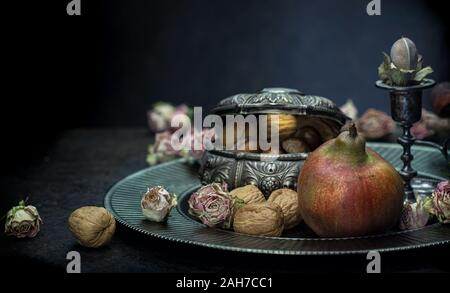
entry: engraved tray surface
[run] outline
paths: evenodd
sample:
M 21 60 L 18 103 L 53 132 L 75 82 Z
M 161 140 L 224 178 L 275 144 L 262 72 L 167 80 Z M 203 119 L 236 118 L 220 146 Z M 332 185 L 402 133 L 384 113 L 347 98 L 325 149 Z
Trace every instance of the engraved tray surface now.
M 386 251 L 394 251 L 412 249 L 450 243 L 450 225 L 432 224 L 420 229 L 404 231 L 393 230 L 383 234 L 360 237 L 342 238 L 318 238 L 309 228 L 302 224 L 295 228 L 284 232 L 282 237 L 266 237 L 250 236 L 220 229 L 209 228 L 192 218 L 187 212 L 187 201 L 191 193 L 200 188 L 200 182 L 198 178 L 198 167 L 187 164 L 184 160 L 180 159 L 142 170 L 123 179 L 114 185 L 106 194 L 104 203 L 106 208 L 113 214 L 118 222 L 135 231 L 166 240 L 219 249 L 258 253 L 298 255 L 331 254 L 345 254 L 366 253 L 371 250 Z M 413 182 L 413 186 L 420 196 L 429 194 L 437 182 L 449 178 L 449 168 L 441 153 L 435 149 L 427 147 L 415 146 L 412 151 L 415 156 L 413 167 L 420 171 L 418 178 Z M 178 194 L 178 207 L 172 210 L 171 214 L 166 223 L 155 223 L 145 220 L 140 210 L 140 198 L 147 186 L 164 185 L 169 191 Z M 368 143 L 371 147 L 398 168 L 401 164 L 400 157 L 402 151 L 400 145 L 383 143 Z

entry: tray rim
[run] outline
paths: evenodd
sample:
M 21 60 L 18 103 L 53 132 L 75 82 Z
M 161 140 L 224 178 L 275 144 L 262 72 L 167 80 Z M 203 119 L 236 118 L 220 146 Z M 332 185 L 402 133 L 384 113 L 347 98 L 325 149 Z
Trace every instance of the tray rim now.
M 111 199 L 114 192 L 123 183 L 148 171 L 163 168 L 169 165 L 181 163 L 185 163 L 187 159 L 177 159 L 140 170 L 123 178 L 111 186 L 106 193 L 104 200 L 104 205 L 107 210 L 111 212 L 117 221 L 122 225 L 134 231 L 160 239 L 168 240 L 174 242 L 222 250 L 240 252 L 261 254 L 284 255 L 339 255 L 362 254 L 367 254 L 370 250 L 366 249 L 354 250 L 320 250 L 316 251 L 306 250 L 282 250 L 266 249 L 231 246 L 177 238 L 148 231 L 130 224 L 117 213 L 112 206 Z M 247 237 L 272 240 L 277 239 L 287 241 L 342 241 L 372 238 L 389 237 L 400 234 L 409 233 L 425 229 L 435 229 L 442 226 L 440 223 L 432 224 L 422 228 L 385 234 L 363 236 L 359 237 L 333 238 L 291 238 L 271 237 L 253 236 L 241 234 L 230 231 L 220 231 L 226 233 L 231 233 Z M 450 244 L 450 237 L 449 239 L 419 244 L 375 249 L 379 252 L 389 252 L 410 250 L 436 246 Z M 192 190 L 198 187 L 199 183 L 196 182 L 180 191 L 180 196 L 184 196 Z M 420 175 L 438 180 L 446 180 L 446 178 L 438 175 L 419 172 Z M 179 205 L 171 211 L 176 213 L 185 221 L 195 221 L 191 219 L 187 219 L 183 212 L 179 212 Z M 390 145 L 394 145 L 389 143 L 377 143 L 373 144 Z M 207 229 L 211 229 L 198 222 L 195 222 Z M 432 149 L 427 147 L 417 146 L 421 148 Z

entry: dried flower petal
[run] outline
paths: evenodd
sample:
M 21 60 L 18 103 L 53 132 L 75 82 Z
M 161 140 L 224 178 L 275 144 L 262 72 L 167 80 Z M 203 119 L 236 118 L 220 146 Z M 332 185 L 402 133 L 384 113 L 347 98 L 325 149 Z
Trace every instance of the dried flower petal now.
M 345 104 L 340 107 L 340 109 L 345 115 L 353 120 L 356 120 L 358 115 L 358 110 L 352 100 L 349 99 Z
M 450 181 L 446 180 L 448 181 L 443 181 L 439 183 L 438 184 L 436 188 L 435 192 L 443 192 L 450 193 Z
M 424 207 L 424 203 L 421 199 L 415 203 L 406 202 L 404 205 L 400 221 L 399 229 L 404 230 L 415 229 L 423 227 L 426 225 L 429 219 L 429 215 Z

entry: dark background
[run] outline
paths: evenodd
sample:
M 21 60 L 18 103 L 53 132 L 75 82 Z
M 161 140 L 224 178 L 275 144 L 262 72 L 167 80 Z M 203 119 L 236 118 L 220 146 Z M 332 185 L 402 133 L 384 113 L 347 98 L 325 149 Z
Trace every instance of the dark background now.
M 29 160 L 65 129 L 77 127 L 120 126 L 145 126 L 145 112 L 154 101 L 161 100 L 205 106 L 207 110 L 220 99 L 239 92 L 253 92 L 264 87 L 279 86 L 297 88 L 304 92 L 326 96 L 341 104 L 350 98 L 355 101 L 361 113 L 371 106 L 388 111 L 387 94 L 375 88 L 373 84 L 377 77 L 377 67 L 382 59 L 381 51 L 389 51 L 392 43 L 402 35 L 412 38 L 425 58 L 425 62 L 435 68 L 434 78 L 439 81 L 449 80 L 449 19 L 445 1 L 416 0 L 382 1 L 382 16 L 368 16 L 365 9 L 370 0 L 314 1 L 287 0 L 281 1 L 235 0 L 195 1 L 82 0 L 82 16 L 68 16 L 65 9 L 70 0 L 2 3 L 4 37 L 2 47 L 6 48 L 1 114 L 7 171 Z
M 130 133 L 120 136 L 121 130 L 79 130 L 62 137 L 67 129 L 110 127 L 146 127 L 145 113 L 153 102 L 160 100 L 204 106 L 206 111 L 223 98 L 239 92 L 253 92 L 265 87 L 278 86 L 297 88 L 304 92 L 329 97 L 340 105 L 350 98 L 354 100 L 361 113 L 371 106 L 388 112 L 387 94 L 374 87 L 382 51 L 389 51 L 393 41 L 406 35 L 415 41 L 426 62 L 434 67 L 433 78 L 439 81 L 450 80 L 450 28 L 446 0 L 382 0 L 382 16 L 368 16 L 365 9 L 370 0 L 285 0 L 281 1 L 233 0 L 140 1 L 136 0 L 82 0 L 82 16 L 67 16 L 66 7 L 70 0 L 2 1 L 2 78 L 0 116 L 1 125 L 0 216 L 21 197 L 30 194 L 43 215 L 46 227 L 41 233 L 41 243 L 53 237 L 49 231 L 62 231 L 64 245 L 72 245 L 73 239 L 65 227 L 67 215 L 82 202 L 101 205 L 104 192 L 113 182 L 145 166 L 144 155 L 150 135 L 136 139 Z M 10 263 L 18 265 L 17 256 L 27 247 L 33 256 L 33 243 L 2 238 L 10 248 L 3 253 L 20 252 L 10 255 Z M 141 240 L 129 241 L 130 234 L 118 234 L 116 249 L 126 253 L 131 246 L 142 252 Z M 151 269 L 163 269 L 172 259 L 164 242 L 145 262 L 151 264 L 162 250 L 161 262 Z M 181 263 L 178 270 L 194 268 L 201 271 L 203 267 L 194 265 L 197 260 L 193 257 L 176 259 Z M 436 270 L 436 263 L 442 256 L 437 252 L 430 261 L 424 256 L 417 262 L 430 263 L 423 270 Z M 403 264 L 403 260 L 395 259 L 393 271 Z M 430 105 L 427 92 L 423 101 L 428 109 Z M 53 152 L 48 149 L 58 140 Z M 49 158 L 45 156 L 46 151 L 53 153 Z M 295 267 L 294 259 L 287 268 Z M 51 211 L 54 206 L 61 214 Z M 68 202 L 61 204 L 65 196 Z M 89 154 L 85 150 L 96 150 Z

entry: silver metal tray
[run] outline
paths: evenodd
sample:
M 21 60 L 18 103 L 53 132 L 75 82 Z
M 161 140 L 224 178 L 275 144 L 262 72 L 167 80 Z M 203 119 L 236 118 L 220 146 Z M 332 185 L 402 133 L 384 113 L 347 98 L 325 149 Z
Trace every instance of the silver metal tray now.
M 433 224 L 417 230 L 399 231 L 394 230 L 384 234 L 361 237 L 341 238 L 319 238 L 305 226 L 300 226 L 290 231 L 286 231 L 281 237 L 264 237 L 250 236 L 220 229 L 209 228 L 189 216 L 187 212 L 187 200 L 192 192 L 200 187 L 200 182 L 198 178 L 198 167 L 188 164 L 183 160 L 177 160 L 139 171 L 121 180 L 108 191 L 105 197 L 105 206 L 115 217 L 118 222 L 131 229 L 147 235 L 172 241 L 218 249 L 256 253 L 298 255 L 348 254 L 365 253 L 372 250 L 385 251 L 397 251 L 446 244 L 450 244 L 450 225 Z M 420 171 L 417 179 L 413 181 L 414 188 L 421 195 L 430 194 L 433 188 L 437 182 L 449 178 L 450 171 L 447 163 L 440 152 L 432 148 L 417 146 L 412 148 L 415 158 L 413 164 L 414 168 Z M 141 195 L 147 187 L 156 185 L 162 185 L 179 196 L 179 205 L 172 211 L 167 223 L 155 223 L 145 220 L 141 213 L 140 204 Z M 397 167 L 401 166 L 400 156 L 402 151 L 400 145 L 381 143 L 369 143 L 372 148 Z

